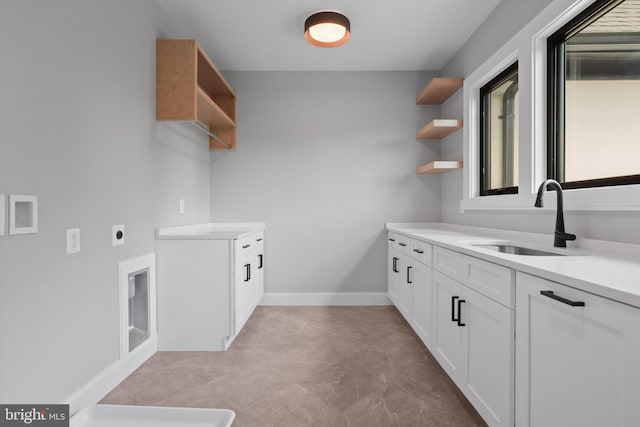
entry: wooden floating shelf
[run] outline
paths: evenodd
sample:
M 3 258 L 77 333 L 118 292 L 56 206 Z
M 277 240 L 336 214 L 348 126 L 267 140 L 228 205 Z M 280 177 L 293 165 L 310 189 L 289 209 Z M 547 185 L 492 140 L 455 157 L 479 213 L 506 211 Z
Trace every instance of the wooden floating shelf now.
M 463 124 L 463 120 L 451 119 L 437 119 L 433 120 L 420 130 L 416 135 L 416 139 L 440 139 L 445 137 L 462 128 Z
M 419 167 L 416 170 L 416 174 L 440 174 L 460 169 L 464 166 L 462 161 L 434 161 Z
M 209 136 L 209 149 L 235 149 L 236 145 L 236 95 L 222 75 L 195 40 L 170 40 L 158 39 L 156 43 L 156 121 L 190 121 L 196 123 L 201 129 L 220 138 L 228 144 L 228 146 Z
M 416 100 L 416 104 L 421 105 L 439 105 L 443 103 L 462 87 L 464 79 L 462 78 L 433 78 L 427 85 Z

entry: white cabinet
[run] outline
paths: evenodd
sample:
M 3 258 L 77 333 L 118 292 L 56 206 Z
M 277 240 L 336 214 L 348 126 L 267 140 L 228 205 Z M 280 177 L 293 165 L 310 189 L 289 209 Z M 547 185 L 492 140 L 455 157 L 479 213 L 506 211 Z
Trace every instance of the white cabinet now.
M 411 323 L 413 304 L 413 279 L 412 281 L 414 267 L 407 256 L 401 256 L 399 264 L 400 275 L 399 286 L 398 285 L 399 295 L 397 307 L 408 323 Z
M 413 289 L 412 310 L 412 315 L 410 323 L 427 348 L 431 349 L 432 343 L 432 309 L 433 303 L 432 272 L 431 268 L 419 262 L 414 262 L 412 272 Z
M 255 242 L 256 246 L 254 259 L 255 267 L 255 274 L 252 278 L 254 285 L 254 293 L 253 308 L 255 308 L 260 302 L 264 294 L 264 273 L 265 269 L 264 246 L 264 236 L 261 234 L 255 237 Z
M 496 426 L 514 426 L 514 311 L 505 307 L 465 286 L 464 285 L 460 302 L 464 301 L 457 315 L 465 326 L 462 328 L 462 354 L 464 358 L 461 368 L 461 377 L 458 385 L 469 400 L 489 425 Z
M 514 313 L 512 307 L 500 304 L 495 300 L 508 301 L 513 292 L 513 273 L 510 269 L 439 247 L 434 247 L 433 293 L 434 297 L 433 322 L 434 329 L 432 351 L 434 356 L 488 424 L 492 426 L 514 426 Z
M 388 264 L 387 268 L 388 278 L 387 282 L 388 286 L 388 297 L 396 307 L 399 303 L 400 268 L 400 259 L 401 255 L 400 251 L 390 244 L 388 246 Z
M 264 231 L 246 233 L 238 238 L 209 238 L 190 235 L 169 237 L 156 240 L 157 268 L 158 332 L 158 349 L 168 351 L 205 351 L 226 350 L 244 325 L 263 296 L 264 288 Z
M 434 329 L 432 347 L 432 353 L 441 366 L 454 381 L 461 377 L 460 371 L 463 358 L 463 328 L 458 325 L 460 307 L 461 305 L 462 285 L 438 271 L 433 271 L 433 293 L 434 297 L 433 318 L 433 325 Z
M 516 300 L 516 361 L 516 410 L 518 427 L 588 426 L 639 426 L 640 420 L 640 309 L 616 302 L 556 283 L 518 272 Z
M 263 286 L 264 270 L 264 234 L 261 232 L 235 240 L 234 244 L 235 264 L 236 275 L 235 276 L 235 297 L 234 304 L 235 308 L 234 331 L 236 335 L 238 334 L 263 296 L 264 290 Z
M 430 244 L 395 233 L 389 232 L 388 237 L 388 294 L 390 299 L 406 320 L 410 324 L 427 347 L 431 346 L 432 327 L 431 312 L 432 308 L 431 263 L 432 246 Z

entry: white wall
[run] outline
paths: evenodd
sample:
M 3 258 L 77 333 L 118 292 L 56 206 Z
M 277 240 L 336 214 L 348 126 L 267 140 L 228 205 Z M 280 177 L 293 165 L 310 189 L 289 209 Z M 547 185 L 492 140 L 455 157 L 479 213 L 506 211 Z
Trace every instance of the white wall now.
M 206 138 L 183 125 L 157 124 L 155 118 L 155 37 L 176 36 L 163 12 L 153 0 L 69 1 L 3 0 L 0 4 L 0 193 L 37 195 L 39 200 L 39 233 L 31 235 L 0 236 L 0 403 L 57 403 L 118 359 L 118 261 L 154 251 L 154 227 L 209 220 L 209 156 Z M 81 228 L 81 253 L 65 256 L 65 228 Z M 111 225 L 126 225 L 126 245 L 111 247 Z M 187 214 L 178 215 L 178 197 L 187 199 Z
M 415 176 L 415 167 L 439 157 L 439 145 L 431 141 L 416 141 L 415 132 L 438 114 L 438 107 L 415 106 L 415 97 L 434 74 L 411 72 L 228 72 L 228 79 L 238 96 L 238 147 L 236 152 L 213 153 L 212 157 L 211 180 L 211 218 L 215 221 L 266 221 L 266 292 L 384 292 L 386 288 L 386 245 L 384 225 L 387 221 L 439 221 L 440 178 L 436 176 Z
M 467 77 L 552 1 L 549 0 L 522 1 L 517 0 L 502 0 L 486 21 L 452 59 L 442 71 L 442 76 Z M 458 172 L 444 175 L 442 181 L 442 220 L 446 222 L 515 230 L 549 233 L 551 243 L 555 220 L 555 212 L 550 210 L 520 211 L 501 212 L 497 211 L 472 211 L 460 212 L 460 201 L 462 197 L 462 173 Z M 576 234 L 580 237 L 636 243 L 640 243 L 640 215 L 636 212 L 613 212 L 583 211 L 581 212 L 565 212 L 565 222 L 567 231 Z M 463 132 L 457 132 L 446 139 L 442 145 L 442 158 L 462 159 L 463 149 Z M 461 116 L 464 109 L 462 91 L 460 91 L 442 107 L 444 116 L 450 117 Z M 565 0 L 567 6 L 571 4 L 571 0 Z M 531 205 L 535 202 L 532 196 Z

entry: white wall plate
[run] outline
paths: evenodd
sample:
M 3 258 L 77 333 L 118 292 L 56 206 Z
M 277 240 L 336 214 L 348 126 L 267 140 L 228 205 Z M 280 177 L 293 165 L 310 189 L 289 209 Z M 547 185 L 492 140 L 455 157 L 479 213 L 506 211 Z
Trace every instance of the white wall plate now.
M 38 219 L 37 196 L 25 195 L 9 195 L 9 232 L 11 235 L 20 234 L 26 234 L 37 233 L 38 229 Z

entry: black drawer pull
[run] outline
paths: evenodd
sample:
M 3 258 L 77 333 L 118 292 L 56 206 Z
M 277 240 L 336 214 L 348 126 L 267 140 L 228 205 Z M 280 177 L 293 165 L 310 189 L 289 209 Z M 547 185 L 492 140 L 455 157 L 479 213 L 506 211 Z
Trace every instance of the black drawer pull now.
M 423 254 L 425 252 L 422 250 L 418 249 L 414 249 L 413 251 L 419 254 Z
M 408 245 L 405 243 L 399 243 L 400 246 L 406 247 Z
M 260 238 L 256 239 L 256 242 L 259 242 L 263 240 L 263 238 Z
M 258 269 L 262 269 L 263 267 L 263 254 L 259 254 L 258 256 L 259 262 Z
M 397 268 L 397 263 L 399 259 L 400 258 L 394 257 L 393 258 L 393 264 L 392 266 L 393 272 L 398 273 L 399 273 L 399 270 Z
M 407 269 L 407 284 L 411 284 L 413 283 L 410 278 L 410 272 L 413 267 L 412 266 L 408 266 Z
M 576 307 L 584 307 L 585 303 L 582 301 L 573 301 L 557 295 L 555 295 L 553 291 L 540 291 L 540 294 L 547 297 L 571 306 Z
M 455 310 L 456 300 L 460 297 L 456 296 L 452 296 L 451 299 L 451 321 L 454 322 L 458 322 L 459 320 L 455 315 Z
M 250 246 L 250 244 L 245 244 L 247 245 L 243 245 L 242 248 L 243 249 L 249 248 Z
M 458 314 L 457 325 L 461 327 L 466 326 L 466 324 L 461 322 L 461 307 L 462 303 L 465 303 L 466 301 L 462 299 L 459 299 L 457 303 L 458 307 Z
M 392 242 L 395 242 L 395 240 L 396 239 L 392 238 L 387 239 Z

